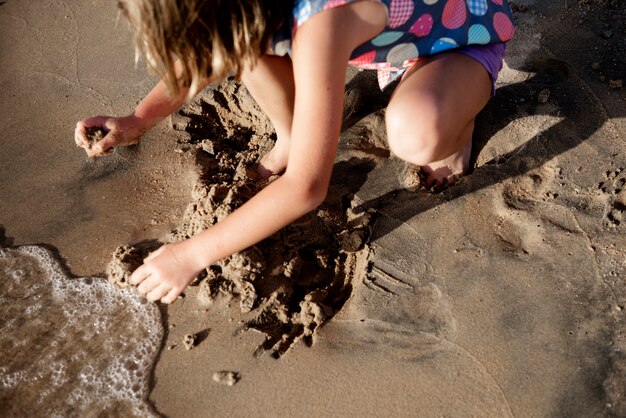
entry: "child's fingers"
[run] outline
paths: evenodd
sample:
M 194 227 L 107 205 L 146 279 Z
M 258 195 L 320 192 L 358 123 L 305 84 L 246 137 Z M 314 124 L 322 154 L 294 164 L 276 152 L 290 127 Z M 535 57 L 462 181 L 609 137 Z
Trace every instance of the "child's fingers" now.
M 75 134 L 75 142 L 78 147 L 83 147 L 83 148 L 88 146 L 88 140 L 86 137 L 84 130 L 85 129 L 81 122 L 78 122 L 74 132 Z
M 162 303 L 169 304 L 173 303 L 177 298 L 179 296 L 180 292 L 179 290 L 174 288 L 169 291 L 166 296 L 162 297 L 161 300 Z
M 131 275 L 129 279 L 129 282 L 133 285 L 137 285 L 139 284 L 150 275 L 147 269 L 147 266 L 144 264 L 137 268 Z
M 137 289 L 140 293 L 144 294 L 148 294 L 160 284 L 160 280 L 154 275 L 150 275 L 138 285 Z
M 76 146 L 79 147 L 83 148 L 86 146 L 86 142 L 85 141 L 82 137 L 81 133 L 77 131 L 75 131 L 75 138 L 74 136 Z
M 75 130 L 75 142 L 77 146 L 84 148 L 91 157 L 102 155 L 111 147 L 112 138 L 108 138 L 108 143 L 101 145 L 97 144 L 93 145 L 87 136 L 87 129 L 97 128 L 102 129 L 106 132 L 110 133 L 113 130 L 109 127 L 111 118 L 106 116 L 98 116 L 78 121 Z M 107 134 L 104 139 L 107 139 Z
M 114 133 L 110 133 L 107 135 L 93 147 L 96 152 L 100 155 L 106 153 L 111 149 L 117 144 Z
M 111 119 L 111 117 L 105 116 L 96 116 L 90 118 L 84 119 L 78 122 L 78 123 L 82 125 L 83 129 L 88 128 L 100 127 L 105 127 L 110 119 Z
M 167 295 L 171 288 L 170 286 L 164 284 L 160 284 L 152 290 L 146 295 L 147 300 L 151 302 L 157 301 L 161 299 L 166 295 Z
M 112 147 L 113 147 L 112 143 L 114 143 L 109 136 L 110 134 L 106 136 L 106 137 L 90 147 L 87 151 L 90 156 L 95 157 L 104 155 L 112 151 Z
M 165 250 L 165 246 L 163 246 L 150 253 L 144 258 L 144 262 L 149 261 L 154 258 L 160 254 Z
M 90 157 L 98 157 L 109 154 L 113 151 L 113 148 L 111 147 L 104 149 L 101 145 L 97 144 L 85 149 L 87 153 Z
M 109 139 L 109 140 L 104 139 L 90 147 L 86 148 L 86 151 L 90 157 L 97 157 L 109 154 L 113 152 L 113 148 L 117 145 L 117 141 Z

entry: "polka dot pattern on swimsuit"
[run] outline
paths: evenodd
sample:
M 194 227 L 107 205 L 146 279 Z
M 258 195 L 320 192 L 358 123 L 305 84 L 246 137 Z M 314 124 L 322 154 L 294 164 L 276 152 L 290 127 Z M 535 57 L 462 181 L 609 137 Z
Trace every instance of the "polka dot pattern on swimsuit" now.
M 378 36 L 356 48 L 351 57 L 350 64 L 367 69 L 376 69 L 379 73 L 379 84 L 383 87 L 392 81 L 419 58 L 467 45 L 482 45 L 505 42 L 512 38 L 514 30 L 510 8 L 506 0 L 377 0 L 386 6 L 388 11 L 388 25 Z M 299 26 L 316 14 L 326 9 L 340 6 L 356 0 L 296 0 L 293 9 L 293 21 L 289 29 L 275 39 L 274 50 L 277 54 L 289 50 L 291 38 Z

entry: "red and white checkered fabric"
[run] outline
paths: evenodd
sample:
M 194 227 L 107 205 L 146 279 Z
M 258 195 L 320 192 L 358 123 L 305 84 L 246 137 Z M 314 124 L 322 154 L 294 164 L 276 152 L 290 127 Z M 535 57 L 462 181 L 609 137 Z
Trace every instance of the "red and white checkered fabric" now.
M 389 28 L 396 28 L 401 26 L 408 21 L 412 14 L 414 9 L 414 0 L 394 0 L 390 2 L 389 11 Z

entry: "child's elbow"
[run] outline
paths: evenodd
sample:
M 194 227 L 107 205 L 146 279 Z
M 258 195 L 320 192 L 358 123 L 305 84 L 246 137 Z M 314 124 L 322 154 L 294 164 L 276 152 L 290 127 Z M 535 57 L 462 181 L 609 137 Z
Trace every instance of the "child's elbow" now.
M 297 196 L 298 202 L 305 212 L 311 211 L 319 207 L 323 203 L 326 198 L 328 190 L 328 185 L 318 181 L 313 180 L 309 181 L 301 182 Z

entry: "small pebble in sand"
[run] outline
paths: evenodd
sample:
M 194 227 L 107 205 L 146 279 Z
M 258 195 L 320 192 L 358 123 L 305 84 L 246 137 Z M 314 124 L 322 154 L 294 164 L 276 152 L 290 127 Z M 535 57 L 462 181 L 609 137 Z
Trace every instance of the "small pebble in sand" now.
M 591 68 L 594 70 L 599 70 L 601 66 L 600 62 L 594 62 L 591 64 Z
M 299 272 L 302 267 L 302 260 L 298 257 L 297 256 L 286 262 L 284 264 L 284 270 L 283 274 L 287 277 L 289 278 L 293 276 Z
M 218 383 L 223 385 L 232 386 L 236 384 L 240 379 L 240 374 L 235 372 L 229 371 L 220 371 L 213 374 L 213 380 Z
M 617 79 L 619 80 L 609 80 L 609 87 L 612 89 L 619 89 L 623 87 L 623 80 L 621 79 Z
M 350 231 L 347 230 L 342 232 L 338 237 L 342 250 L 348 252 L 357 252 L 363 248 L 367 239 L 367 235 L 365 229 L 361 228 Z
M 190 350 L 195 347 L 196 343 L 196 335 L 194 334 L 188 334 L 183 337 L 183 338 L 182 342 L 186 350 Z
M 544 104 L 548 102 L 550 96 L 550 92 L 551 93 L 549 89 L 544 89 L 539 92 L 537 99 L 539 103 Z

